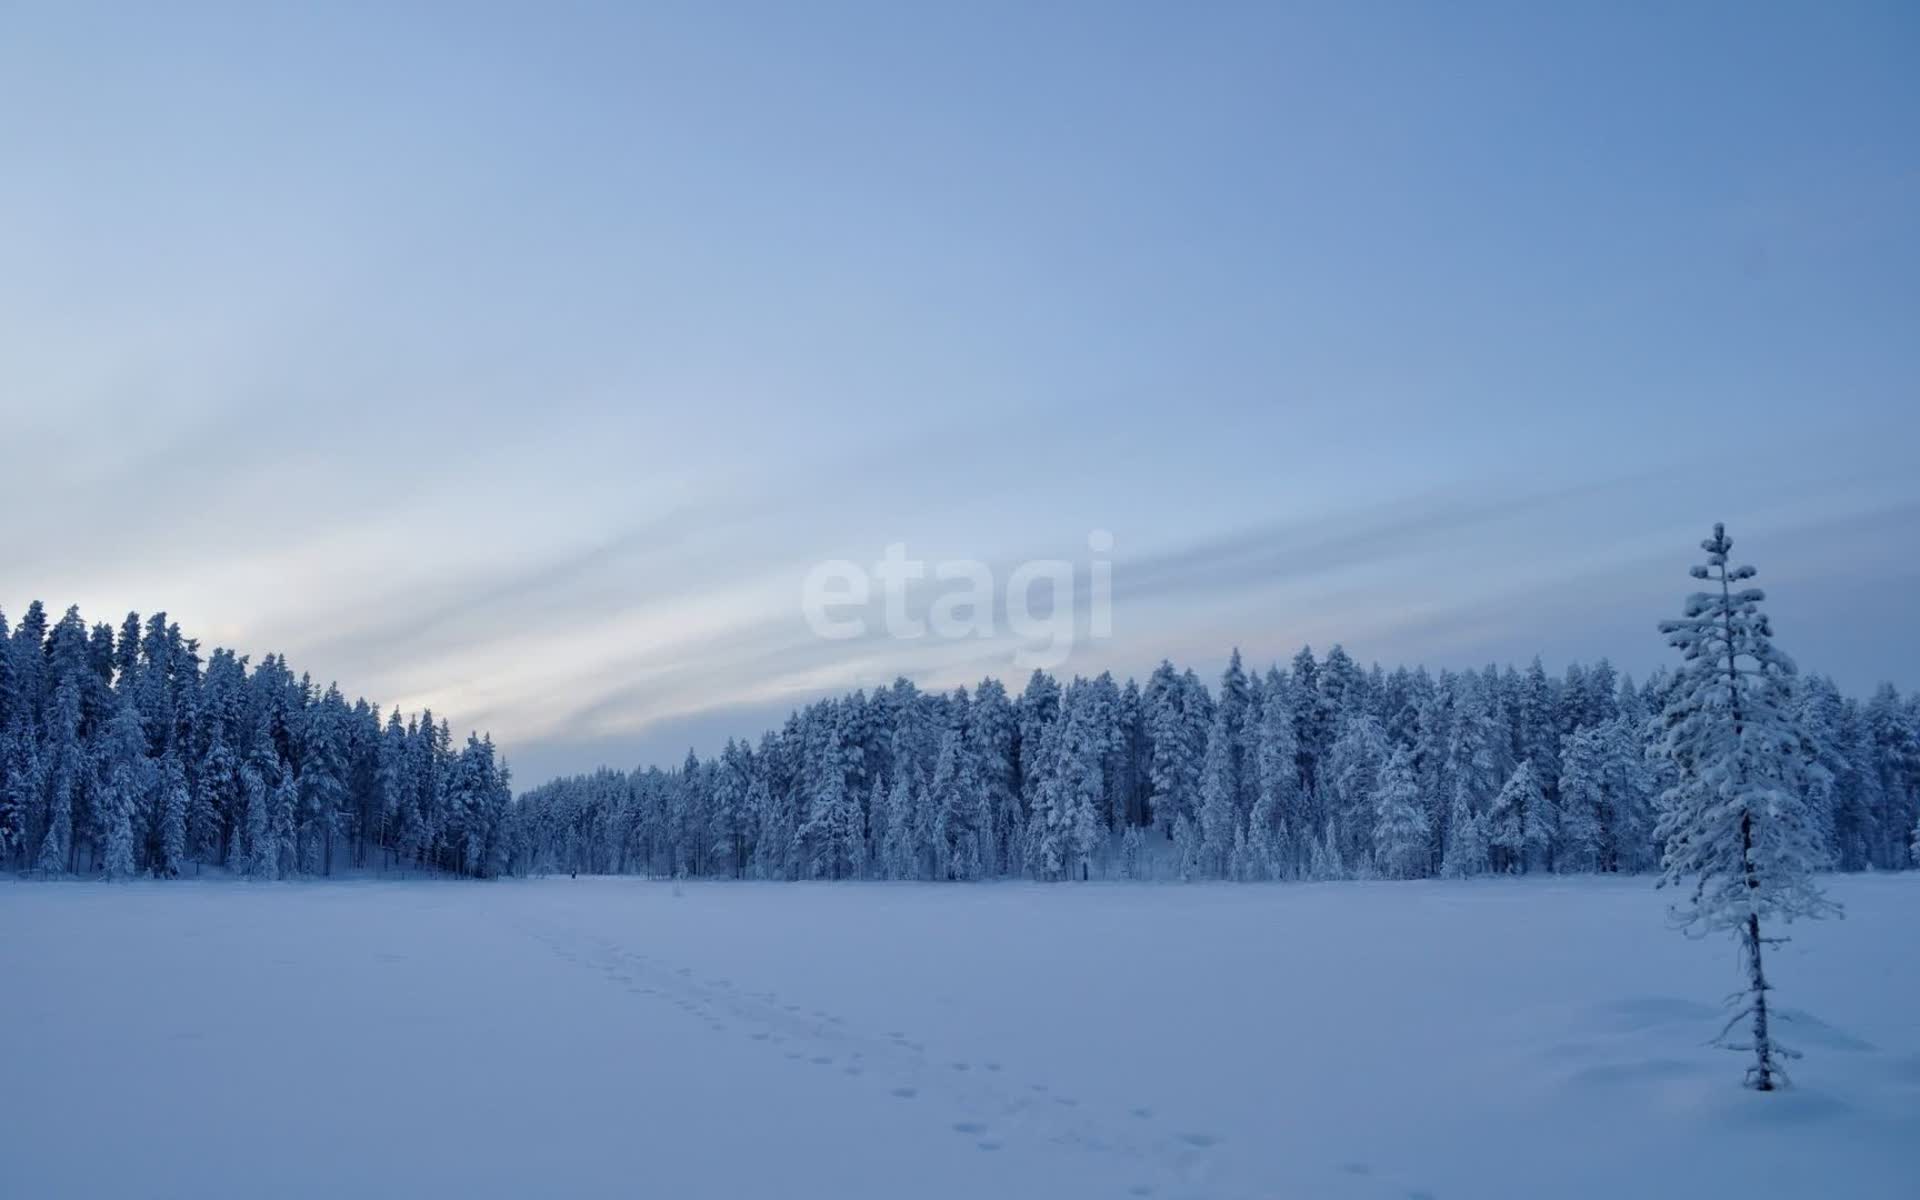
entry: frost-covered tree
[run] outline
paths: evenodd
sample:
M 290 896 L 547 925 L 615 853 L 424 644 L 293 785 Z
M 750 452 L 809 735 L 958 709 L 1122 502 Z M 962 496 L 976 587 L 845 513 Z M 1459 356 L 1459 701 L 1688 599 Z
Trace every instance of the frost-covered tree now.
M 235 868 L 251 878 L 272 880 L 279 875 L 279 849 L 276 830 L 275 801 L 281 768 L 272 744 L 262 729 L 241 769 L 243 795 L 245 799 L 245 827 L 244 850 L 240 838 L 235 840 Z
M 1322 807 L 1326 828 L 1332 831 L 1342 861 L 1364 867 L 1372 857 L 1374 803 L 1379 786 L 1379 777 L 1392 753 L 1381 724 L 1371 715 L 1362 713 L 1344 719 L 1323 763 L 1320 776 Z M 1333 678 L 1331 669 L 1336 661 L 1331 655 L 1322 679 Z
M 978 830 L 981 807 L 981 787 L 970 756 L 966 753 L 960 730 L 950 729 L 943 735 L 928 789 L 932 810 L 929 816 L 934 856 L 933 871 L 936 878 L 962 880 L 976 878 L 980 872 Z
M 924 789 L 919 783 L 915 771 L 896 769 L 888 796 L 883 837 L 880 852 L 880 871 L 885 878 L 899 880 L 913 879 L 919 876 L 919 856 L 915 835 L 915 806 Z
M 1053 880 L 1083 877 L 1089 873 L 1091 854 L 1098 836 L 1100 807 L 1105 795 L 1103 772 L 1107 742 L 1099 723 L 1098 696 L 1087 681 L 1077 680 L 1062 695 L 1059 717 L 1043 734 L 1040 758 L 1040 778 L 1028 834 L 1027 869 L 1038 878 Z
M 1446 853 L 1441 866 L 1441 876 L 1448 878 L 1465 878 L 1485 874 L 1490 868 L 1488 843 L 1480 817 L 1468 807 L 1463 796 L 1456 794 L 1450 818 L 1450 832 Z
M 796 714 L 779 735 L 769 734 L 759 754 L 762 771 L 753 788 L 752 806 L 758 818 L 756 873 L 763 879 L 793 879 L 798 875 L 798 833 L 799 810 L 795 795 L 800 784 L 796 759 L 803 737 Z
M 1145 824 L 1150 783 L 1147 767 L 1147 741 L 1144 722 L 1143 697 L 1136 681 L 1130 679 L 1117 691 L 1106 771 L 1112 808 L 1106 820 L 1112 828 L 1121 830 Z
M 1019 773 L 1019 792 L 1024 825 L 1034 810 L 1041 782 L 1046 772 L 1044 743 L 1046 731 L 1058 717 L 1061 695 L 1060 685 L 1052 676 L 1035 669 L 1015 707 L 1015 724 L 1017 735 L 1016 761 Z M 929 769 L 932 762 L 922 759 Z
M 1557 798 L 1555 787 L 1560 771 L 1558 752 L 1562 734 L 1559 698 L 1537 655 L 1517 684 L 1511 711 L 1513 734 L 1513 759 L 1531 761 L 1535 779 L 1550 802 Z
M 1311 880 L 1339 880 L 1349 878 L 1349 867 L 1343 856 L 1333 824 L 1329 820 L 1321 837 L 1314 841 L 1310 853 L 1307 876 Z
M 1907 835 L 1920 805 L 1920 732 L 1913 727 L 1909 713 L 1890 684 L 1882 684 L 1861 709 L 1866 746 L 1877 779 L 1871 790 L 1875 802 L 1869 858 L 1872 866 L 1891 869 L 1904 865 L 1908 857 Z
M 1675 922 L 1694 935 L 1732 932 L 1740 947 L 1748 978 L 1721 1041 L 1742 1021 L 1749 1022 L 1750 1040 L 1732 1047 L 1755 1055 L 1747 1083 L 1760 1091 L 1774 1090 L 1781 1075 L 1779 1059 L 1794 1056 L 1772 1034 L 1763 948 L 1782 939 L 1765 934 L 1766 923 L 1838 913 L 1812 877 L 1823 854 L 1806 800 L 1813 749 L 1788 718 L 1795 667 L 1774 645 L 1761 589 L 1737 586 L 1756 575 L 1751 566 L 1728 566 L 1732 541 L 1719 524 L 1702 544 L 1708 560 L 1690 571 L 1710 587 L 1687 598 L 1684 617 L 1659 626 L 1685 661 L 1662 717 L 1662 748 L 1676 768 L 1677 782 L 1666 794 L 1658 832 L 1664 846 L 1662 883 L 1686 888 L 1685 898 L 1672 907 Z
M 1263 683 L 1259 716 L 1254 726 L 1254 749 L 1255 797 L 1248 820 L 1244 876 L 1259 879 L 1293 878 L 1300 869 L 1295 835 L 1306 831 L 1303 790 L 1300 781 L 1296 730 L 1289 683 L 1277 671 L 1270 671 Z
M 812 768 L 814 775 L 808 818 L 800 830 L 801 842 L 809 848 L 811 875 L 815 878 L 836 879 L 855 878 L 864 872 L 863 824 L 857 794 L 848 786 L 845 745 L 839 720 L 827 724 L 821 737 L 819 756 Z
M 79 834 L 85 830 L 79 809 L 81 797 L 92 781 L 88 761 L 89 755 L 81 740 L 82 715 L 80 693 L 75 679 L 63 679 L 55 690 L 45 719 L 45 749 L 39 757 L 41 774 L 46 786 L 44 831 L 37 865 L 44 875 L 78 870 Z M 15 637 L 27 628 L 24 620 Z
M 151 771 L 146 753 L 147 737 L 139 711 L 131 702 L 123 702 L 115 713 L 100 751 L 102 783 L 101 802 L 95 814 L 96 836 L 103 848 L 105 872 L 110 879 L 126 879 L 135 874 L 135 823 L 151 785 Z
M 1122 837 L 1119 867 L 1121 878 L 1131 880 L 1144 878 L 1145 872 L 1145 844 L 1141 826 L 1128 824 Z
M 751 758 L 749 748 L 730 737 L 719 758 L 713 786 L 711 821 L 708 835 L 714 860 L 724 865 L 727 875 L 738 878 L 745 873 L 750 857 L 751 814 L 748 801 L 751 784 Z
M 1509 741 L 1499 730 L 1493 698 L 1476 673 L 1467 673 L 1454 683 L 1455 702 L 1451 712 L 1442 778 L 1450 801 L 1446 834 L 1449 844 L 1455 837 L 1461 816 L 1474 817 L 1473 842 L 1465 855 L 1452 855 L 1457 869 L 1476 874 L 1488 869 L 1484 862 L 1469 871 L 1470 864 L 1486 858 L 1485 815 L 1507 776 L 1502 760 Z
M 67 851 L 65 842 L 67 831 L 57 833 L 50 828 L 42 837 L 42 844 L 36 849 L 33 845 L 37 809 L 43 804 L 46 782 L 34 739 L 20 732 L 5 748 L 9 772 L 5 784 L 5 792 L 14 823 L 13 844 L 26 864 L 48 874 L 64 871 Z M 0 657 L 5 654 L 5 645 L 0 641 Z
M 1426 874 L 1428 858 L 1428 823 L 1409 749 L 1402 747 L 1394 750 L 1378 777 L 1373 798 L 1373 844 L 1375 869 L 1388 879 L 1410 879 Z
M 1205 741 L 1195 739 L 1191 717 L 1197 707 L 1186 682 L 1169 661 L 1163 661 L 1151 676 L 1141 698 L 1147 739 L 1151 813 L 1155 824 L 1167 838 L 1174 838 L 1182 828 L 1197 830 L 1198 796 Z
M 1232 811 L 1230 825 L 1234 828 L 1242 828 L 1251 805 L 1253 788 L 1245 762 L 1249 744 L 1248 727 L 1255 717 L 1254 690 L 1244 669 L 1240 652 L 1237 647 L 1232 650 L 1228 664 L 1222 675 L 1209 727 L 1209 737 L 1217 728 L 1226 738 L 1225 780 Z
M 1234 800 L 1237 784 L 1233 735 L 1228 725 L 1225 706 L 1219 706 L 1212 724 L 1201 769 L 1200 810 L 1201 845 L 1198 857 L 1199 872 L 1210 877 L 1225 877 L 1237 843 L 1244 841 L 1244 829 L 1237 817 Z
M 1016 714 L 1002 683 L 989 677 L 977 686 L 968 714 L 967 743 L 979 775 L 985 814 L 980 832 L 982 872 L 996 876 L 1018 867 L 1014 860 L 1024 826 L 1025 815 L 1021 809 L 1016 758 L 1017 732 Z
M 1652 869 L 1659 859 L 1653 831 L 1653 800 L 1659 790 L 1644 741 L 1647 721 L 1636 696 L 1632 705 L 1623 703 L 1621 714 L 1602 727 L 1606 745 L 1608 810 L 1603 835 L 1601 870 L 1638 873 Z
M 1552 845 L 1553 813 L 1530 758 L 1520 762 L 1496 796 L 1487 817 L 1485 833 L 1489 848 L 1492 869 L 1498 872 L 1523 873 L 1536 866 L 1545 866 Z
M 1557 868 L 1573 874 L 1600 870 L 1606 824 L 1613 806 L 1608 790 L 1612 748 L 1602 726 L 1582 726 L 1562 739 L 1559 826 L 1557 841 Z
M 168 878 L 179 876 L 188 866 L 188 817 L 193 805 L 184 771 L 176 756 L 170 753 L 159 764 L 159 831 L 160 855 L 155 867 L 156 874 Z

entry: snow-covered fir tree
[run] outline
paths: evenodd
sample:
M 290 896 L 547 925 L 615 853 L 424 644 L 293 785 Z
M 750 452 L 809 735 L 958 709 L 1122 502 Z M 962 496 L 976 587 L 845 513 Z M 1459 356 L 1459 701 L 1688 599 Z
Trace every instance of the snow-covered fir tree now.
M 1773 1034 L 1764 948 L 1782 940 L 1765 932 L 1772 922 L 1824 916 L 1838 912 L 1813 879 L 1824 855 L 1807 801 L 1814 749 L 1790 717 L 1795 665 L 1774 646 L 1760 588 L 1741 586 L 1756 574 L 1752 566 L 1730 566 L 1731 540 L 1718 524 L 1702 545 L 1708 560 L 1690 572 L 1709 587 L 1688 597 L 1683 618 L 1659 626 L 1685 661 L 1663 715 L 1662 749 L 1674 764 L 1678 778 L 1666 795 L 1658 832 L 1664 846 L 1663 883 L 1686 889 L 1672 913 L 1682 928 L 1701 935 L 1732 932 L 1740 948 L 1748 981 L 1723 1037 L 1745 1021 L 1749 1040 L 1729 1045 L 1754 1055 L 1747 1082 L 1760 1091 L 1774 1090 L 1781 1078 L 1780 1059 L 1794 1055 Z
M 1290 686 L 1275 668 L 1263 679 L 1259 716 L 1254 725 L 1253 769 L 1256 777 L 1254 798 L 1249 816 L 1242 876 L 1253 879 L 1284 879 L 1297 877 L 1300 867 L 1296 835 L 1306 828 L 1295 726 Z
M 1396 748 L 1379 774 L 1373 799 L 1373 847 L 1375 867 L 1381 876 L 1391 879 L 1411 879 L 1425 874 L 1428 854 L 1428 822 L 1409 748 Z
M 1489 848 L 1491 868 L 1497 872 L 1521 873 L 1546 867 L 1556 825 L 1553 809 L 1541 786 L 1531 759 L 1522 759 L 1495 798 L 1487 818 L 1485 833 Z
M 1440 871 L 1443 878 L 1466 878 L 1484 874 L 1490 870 L 1488 843 L 1481 817 L 1470 808 L 1462 794 L 1457 792 L 1449 819 L 1449 836 Z

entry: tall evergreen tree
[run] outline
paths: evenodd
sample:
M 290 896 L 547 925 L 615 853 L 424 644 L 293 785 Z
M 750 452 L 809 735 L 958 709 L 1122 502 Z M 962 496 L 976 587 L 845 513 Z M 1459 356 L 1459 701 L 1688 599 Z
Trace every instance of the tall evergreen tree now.
M 1667 792 L 1659 833 L 1665 847 L 1663 884 L 1684 886 L 1687 897 L 1673 907 L 1674 920 L 1691 933 L 1734 933 L 1746 967 L 1747 985 L 1721 1039 L 1743 1020 L 1749 1022 L 1750 1040 L 1733 1047 L 1755 1055 L 1747 1082 L 1761 1092 L 1776 1088 L 1780 1058 L 1793 1056 L 1773 1036 L 1763 951 L 1781 939 L 1764 934 L 1765 922 L 1821 917 L 1838 911 L 1812 878 L 1822 854 L 1806 802 L 1808 764 L 1814 751 L 1788 717 L 1794 663 L 1774 646 L 1760 588 L 1736 587 L 1756 575 L 1752 566 L 1728 566 L 1732 542 L 1719 524 L 1702 544 L 1708 560 L 1690 573 L 1710 587 L 1687 598 L 1684 617 L 1659 626 L 1686 660 L 1663 716 L 1663 749 L 1676 766 L 1677 784 Z
M 1411 879 L 1426 874 L 1428 850 L 1427 816 L 1421 798 L 1410 751 L 1403 747 L 1395 749 L 1379 775 L 1373 800 L 1373 847 L 1375 868 L 1382 877 L 1392 879 Z
M 98 765 L 103 782 L 102 802 L 95 816 L 97 840 L 103 850 L 106 875 L 111 879 L 129 879 L 136 871 L 135 825 L 151 785 L 151 774 L 147 750 L 147 735 L 138 709 L 131 702 L 123 702 L 111 721 L 98 753 Z
M 1497 872 L 1523 873 L 1536 866 L 1545 866 L 1552 847 L 1554 816 L 1531 760 L 1527 759 L 1520 762 L 1495 798 L 1488 816 L 1485 832 L 1489 847 L 1491 868 Z

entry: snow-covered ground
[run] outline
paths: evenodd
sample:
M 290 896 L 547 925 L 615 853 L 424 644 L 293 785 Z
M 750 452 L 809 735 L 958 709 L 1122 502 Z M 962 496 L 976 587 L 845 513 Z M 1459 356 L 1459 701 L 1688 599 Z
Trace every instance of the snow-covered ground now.
M 1849 919 L 1800 928 L 1775 957 L 1776 1001 L 1800 1016 L 1785 1035 L 1806 1051 L 1792 1091 L 1765 1097 L 1738 1088 L 1743 1060 L 1704 1044 L 1719 1028 L 1717 1000 L 1740 984 L 1731 943 L 1692 943 L 1662 927 L 1663 900 L 1647 880 L 1538 880 L 1277 886 L 664 884 L 622 880 L 288 884 L 0 885 L 0 1189 L 10 1196 L 425 1196 L 1180 1197 L 1878 1197 L 1913 1197 L 1920 1096 L 1920 874 L 1831 880 Z

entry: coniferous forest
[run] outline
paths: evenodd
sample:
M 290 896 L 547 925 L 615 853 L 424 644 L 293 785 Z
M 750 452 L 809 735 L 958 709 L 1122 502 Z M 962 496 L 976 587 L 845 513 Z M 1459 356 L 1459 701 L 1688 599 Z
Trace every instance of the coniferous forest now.
M 471 737 L 456 751 L 447 725 L 426 711 L 407 721 L 396 711 L 386 719 L 364 699 L 349 703 L 335 686 L 320 690 L 272 654 L 250 669 L 247 659 L 217 648 L 208 655 L 163 614 L 88 627 L 74 608 L 49 627 L 44 608 L 35 601 L 10 633 L 0 615 L 0 847 L 13 868 L 47 874 L 180 877 L 214 864 L 254 878 L 331 874 L 345 867 L 417 866 L 475 875 L 498 874 L 508 863 L 510 783 L 489 739 Z
M 329 874 L 348 868 L 418 868 L 478 876 L 566 872 L 767 879 L 1156 878 L 1278 880 L 1656 871 L 1661 863 L 1656 829 L 1672 766 L 1655 748 L 1674 676 L 1663 669 L 1637 684 L 1602 661 L 1549 676 L 1538 663 L 1461 672 L 1361 667 L 1340 648 L 1249 671 L 1237 655 L 1214 686 L 1165 662 L 1145 682 L 1033 675 L 1016 697 L 994 678 L 953 693 L 926 692 L 907 681 L 805 706 L 776 731 L 671 769 L 599 770 L 511 795 L 508 770 L 485 735 L 455 745 L 448 723 L 427 711 L 410 718 L 317 686 L 274 654 L 255 665 L 225 649 L 206 654 L 163 615 L 89 627 L 75 609 L 51 625 L 38 602 L 10 630 L 0 616 L 0 853 L 14 871 L 76 876 L 193 875 L 212 865 L 255 878 Z M 1863 702 L 1817 674 L 1794 677 L 1790 705 L 1811 781 L 1810 805 L 1826 866 L 1848 871 L 1912 866 L 1920 811 L 1920 699 L 1884 686 Z

